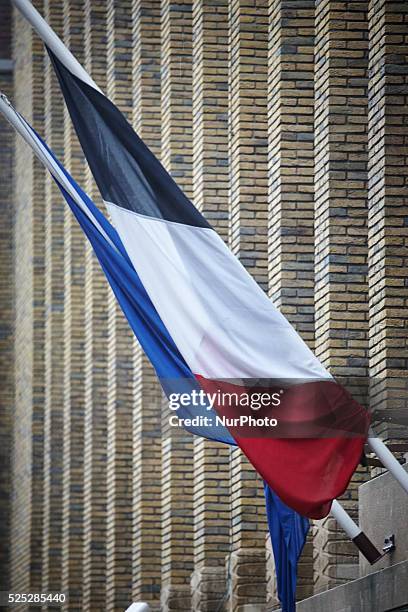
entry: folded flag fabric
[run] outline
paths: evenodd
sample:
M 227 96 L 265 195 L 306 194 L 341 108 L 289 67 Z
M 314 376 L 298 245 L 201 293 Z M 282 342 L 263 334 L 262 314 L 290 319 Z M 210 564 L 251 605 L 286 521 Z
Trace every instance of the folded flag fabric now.
M 255 430 L 249 437 L 236 431 L 233 437 L 263 478 L 285 504 L 305 516 L 321 518 L 329 512 L 332 500 L 343 493 L 362 455 L 368 416 L 331 377 L 284 317 L 274 306 L 213 229 L 180 189 L 115 106 L 101 93 L 71 73 L 63 63 L 49 50 L 72 121 L 90 167 L 128 257 L 152 305 L 185 364 L 202 388 L 222 387 L 223 381 L 229 380 L 253 390 L 247 381 L 270 379 L 281 381 L 301 381 L 303 388 L 313 384 L 313 392 L 306 394 L 304 411 L 313 415 L 317 405 L 319 415 L 330 416 L 338 406 L 352 406 L 353 417 L 360 421 L 359 434 L 305 439 L 273 438 Z M 333 391 L 320 391 L 321 381 L 329 383 Z M 216 403 L 214 408 L 221 416 L 225 407 Z
M 180 390 L 180 381 L 183 381 L 184 390 L 191 392 L 195 385 L 195 378 L 184 361 L 162 323 L 129 259 L 117 232 L 82 189 L 77 184 L 40 137 L 18 112 L 9 106 L 9 110 L 13 113 L 25 138 L 29 142 L 39 158 L 49 170 L 78 221 L 91 243 L 108 280 L 131 327 L 145 351 L 150 358 L 168 395 L 175 389 Z M 299 516 L 295 511 L 285 506 L 265 483 L 265 493 L 268 521 L 276 563 L 279 596 L 282 602 L 282 612 L 290 612 L 295 605 L 296 581 L 296 565 L 294 561 L 301 549 L 301 533 L 298 525 L 303 525 L 306 538 L 308 520 Z M 215 429 L 192 427 L 188 431 L 227 443 L 234 444 L 229 432 L 220 426 Z M 188 407 L 181 407 L 184 416 L 193 416 Z
M 191 391 L 195 383 L 195 379 L 166 331 L 126 253 L 118 233 L 66 170 L 41 138 L 19 113 L 10 107 L 10 110 L 18 121 L 26 139 L 31 145 L 39 158 L 49 170 L 79 223 L 92 245 L 96 255 L 131 327 L 145 351 L 153 363 L 160 380 L 169 382 L 179 390 L 179 381 L 191 381 L 191 386 L 184 383 L 185 391 Z M 279 596 L 282 602 L 283 612 L 291 612 L 295 604 L 296 582 L 296 567 L 293 563 L 301 544 L 298 525 L 308 525 L 308 521 L 286 506 L 273 494 L 269 487 L 265 483 L 265 494 L 268 520 L 276 563 Z M 235 444 L 228 431 L 219 427 L 212 431 L 207 427 L 205 431 L 193 427 L 188 430 L 195 434 L 203 435 L 222 442 Z M 192 416 L 188 408 L 182 407 L 184 416 Z M 166 392 L 171 393 L 173 389 L 167 385 Z M 305 526 L 305 538 L 307 530 Z
M 301 516 L 286 506 L 265 482 L 265 495 L 268 524 L 275 562 L 278 590 L 278 596 L 281 603 L 283 612 L 294 612 L 296 608 L 296 602 L 297 564 L 305 544 L 309 528 L 309 522 L 307 518 Z M 279 520 L 275 520 L 278 515 Z

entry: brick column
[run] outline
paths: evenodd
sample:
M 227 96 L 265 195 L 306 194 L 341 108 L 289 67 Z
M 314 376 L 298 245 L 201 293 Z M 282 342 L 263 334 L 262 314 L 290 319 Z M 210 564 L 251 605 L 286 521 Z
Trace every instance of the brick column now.
M 407 357 L 408 337 L 406 326 L 408 311 L 408 254 L 406 234 L 408 206 L 407 186 L 408 182 L 407 154 L 408 134 L 408 72 L 407 68 L 408 50 L 407 32 L 408 16 L 406 2 L 373 1 L 369 5 L 369 33 L 370 43 L 368 100 L 369 104 L 368 137 L 369 141 L 368 237 L 369 251 L 369 285 L 370 401 L 372 409 L 399 409 L 407 407 Z M 386 425 L 380 433 L 384 439 L 407 438 L 402 427 Z
M 45 282 L 46 296 L 45 363 L 46 370 L 44 416 L 44 507 L 42 592 L 60 591 L 62 587 L 61 577 L 62 563 L 62 499 L 63 489 L 62 478 L 64 445 L 63 424 L 65 347 L 64 342 L 64 217 L 66 204 L 51 176 L 47 172 L 46 179 L 46 217 L 46 239 Z M 45 94 L 45 139 L 56 155 L 64 162 L 64 110 L 61 92 L 49 58 L 46 53 L 44 78 Z M 63 36 L 63 0 L 53 2 L 47 0 L 44 4 L 44 17 L 57 34 Z
M 15 375 L 16 395 L 13 415 L 14 435 L 12 458 L 11 558 L 10 563 L 11 589 L 18 592 L 41 590 L 42 565 L 43 486 L 44 439 L 43 434 L 43 414 L 45 375 L 44 368 L 45 282 L 44 274 L 45 244 L 45 208 L 44 171 L 22 139 L 17 137 L 15 141 L 14 193 L 14 300 L 15 310 L 14 333 Z M 25 20 L 15 10 L 14 15 L 14 31 L 20 33 L 13 46 L 15 84 L 13 100 L 15 106 L 41 133 L 44 129 L 43 48 Z M 36 2 L 36 7 L 42 11 L 42 3 Z
M 124 610 L 130 605 L 132 593 L 132 415 L 134 398 L 133 389 L 134 348 L 135 340 L 132 332 L 111 290 L 108 301 L 108 344 L 107 467 L 107 542 L 106 607 L 110 610 Z M 132 45 L 131 0 L 109 0 L 107 4 L 107 43 L 108 55 L 107 94 L 130 119 L 132 108 Z
M 191 578 L 192 609 L 198 612 L 211 612 L 218 609 L 225 595 L 227 588 L 227 578 L 225 568 L 225 560 L 230 548 L 230 506 L 229 473 L 230 454 L 228 447 L 200 438 L 195 438 L 194 443 L 194 572 Z
M 107 442 L 107 404 L 108 348 L 107 336 L 108 310 L 107 306 L 109 291 L 108 282 L 103 272 L 90 244 L 86 242 L 85 267 L 85 380 L 84 487 L 84 541 L 83 564 L 83 610 L 89 612 L 99 609 L 106 609 L 106 577 L 107 493 L 106 470 Z M 102 90 L 106 91 L 106 72 L 107 68 L 106 45 L 106 2 L 101 2 L 96 5 L 92 0 L 85 0 L 85 67 Z M 99 192 L 87 165 L 85 185 L 87 191 L 96 203 L 101 205 Z
M 193 5 L 193 165 L 193 186 L 194 202 L 224 239 L 228 240 L 228 181 L 229 177 L 228 160 L 228 3 L 224 0 L 213 2 L 204 0 Z M 194 572 L 191 579 L 192 607 L 195 611 L 212 612 L 218 608 L 226 590 L 225 557 L 229 550 L 230 503 L 229 490 L 229 450 L 227 446 L 195 436 L 194 441 Z
M 161 560 L 161 428 L 162 393 L 153 369 L 139 346 L 137 346 L 134 364 L 135 402 L 133 420 L 133 553 L 132 561 L 133 567 L 133 577 L 132 592 L 134 601 L 142 600 L 149 603 L 151 610 L 160 610 Z
M 170 427 L 168 423 L 169 412 L 164 405 L 163 412 L 162 435 L 162 574 L 161 605 L 163 612 L 170 610 L 190 610 L 190 578 L 193 567 L 193 438 L 188 432 Z M 161 33 L 162 37 L 162 162 L 188 196 L 192 196 L 192 1 L 178 0 L 174 2 L 163 0 Z
M 15 141 L 13 129 L 2 116 L 0 120 L 0 130 L 2 145 L 0 152 L 0 241 L 0 273 L 3 279 L 0 288 L 0 375 L 2 382 L 0 393 L 0 539 L 2 543 L 0 550 L 0 590 L 10 590 L 10 548 L 12 468 L 11 463 L 13 427 L 12 420 L 15 402 L 14 367 L 14 325 L 13 242 L 14 203 L 13 196 L 13 172 Z M 12 10 L 10 4 L 3 4 L 0 8 L 0 59 L 4 65 L 0 70 L 0 90 L 13 100 L 13 82 L 11 31 Z
M 259 1 L 233 0 L 229 5 L 229 32 L 230 54 L 229 66 L 230 96 L 230 142 L 230 247 L 265 291 L 268 285 L 267 256 L 267 210 L 268 206 L 267 161 L 267 60 L 268 14 L 266 3 Z M 233 449 L 231 453 L 231 539 L 232 551 L 228 565 L 232 583 L 229 609 L 234 612 L 246 604 L 263 604 L 266 600 L 265 547 L 266 522 L 262 482 L 239 449 Z
M 293 325 L 312 350 L 314 349 L 314 4 L 314 0 L 300 0 L 296 2 L 281 0 L 273 0 L 269 6 L 269 55 L 268 106 L 269 148 L 269 292 L 274 303 Z M 311 534 L 299 562 L 298 587 L 298 598 L 302 599 L 313 594 L 313 548 Z
M 147 601 L 152 609 L 158 610 L 160 605 L 161 560 L 161 428 L 162 392 L 154 371 L 139 344 L 135 343 L 134 363 L 133 460 L 133 577 L 132 592 L 134 601 L 142 600 Z M 132 6 L 133 36 L 133 121 L 135 129 L 154 153 L 160 157 L 161 145 L 161 94 L 160 71 L 160 0 L 134 0 Z
M 268 107 L 269 141 L 269 208 L 270 212 L 269 229 L 269 292 L 274 303 L 295 327 L 312 349 L 314 345 L 314 133 L 314 0 L 300 0 L 295 4 L 281 0 L 273 0 L 270 5 Z
M 133 0 L 132 9 L 133 35 L 133 121 L 135 130 L 156 156 L 160 157 L 161 151 L 161 66 L 160 62 L 161 52 L 161 5 L 160 0 Z
M 315 174 L 315 225 L 316 247 L 315 254 L 316 276 L 315 301 L 316 333 L 316 354 L 330 371 L 348 385 L 355 398 L 364 402 L 366 398 L 368 368 L 367 289 L 366 267 L 367 263 L 367 65 L 368 59 L 367 2 L 340 2 L 324 0 L 316 6 Z M 315 587 L 318 592 L 357 577 L 357 550 L 337 526 L 332 517 L 318 523 L 315 541 Z M 357 485 L 364 477 L 365 469 L 357 473 L 343 498 L 345 508 L 357 517 Z
M 64 227 L 64 268 L 65 272 L 64 311 L 64 337 L 65 363 L 63 431 L 64 446 L 63 469 L 63 516 L 62 539 L 62 589 L 67 593 L 69 600 L 65 607 L 71 609 L 82 605 L 83 578 L 84 484 L 84 438 L 85 362 L 85 285 L 84 281 L 85 253 L 85 237 L 82 230 L 67 204 L 64 203 L 65 212 Z M 84 60 L 84 9 L 83 0 L 64 0 L 63 10 L 64 24 L 64 42 L 82 64 Z M 79 185 L 83 185 L 85 178 L 84 157 L 68 112 L 64 106 L 65 158 L 65 165 Z

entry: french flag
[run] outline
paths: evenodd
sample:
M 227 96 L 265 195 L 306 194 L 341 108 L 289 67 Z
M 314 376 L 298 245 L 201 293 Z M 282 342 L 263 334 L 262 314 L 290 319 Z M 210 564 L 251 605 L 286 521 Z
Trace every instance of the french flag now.
M 328 373 L 207 222 L 136 134 L 116 107 L 100 92 L 73 74 L 50 52 L 73 121 L 87 159 L 115 226 L 110 223 L 72 178 L 38 134 L 10 105 L 6 109 L 15 116 L 13 123 L 51 173 L 94 249 L 96 255 L 131 327 L 153 365 L 167 395 L 205 391 L 214 396 L 223 391 L 238 398 L 245 394 L 258 399 L 263 391 L 285 394 L 278 412 L 272 411 L 279 421 L 277 432 L 265 426 L 247 427 L 220 424 L 215 417 L 225 418 L 227 422 L 240 414 L 250 417 L 271 416 L 271 410 L 257 407 L 255 415 L 250 407 L 219 402 L 183 406 L 177 411 L 180 418 L 210 417 L 212 424 L 185 426 L 191 433 L 229 444 L 238 444 L 264 479 L 268 521 L 276 564 L 279 596 L 284 612 L 295 610 L 296 565 L 305 541 L 309 525 L 306 517 L 321 518 L 329 512 L 332 500 L 344 491 L 361 456 L 368 426 L 368 415 Z
M 120 112 L 103 94 L 76 76 L 49 50 L 69 112 L 84 152 L 124 250 L 136 274 L 143 292 L 145 305 L 160 323 L 160 331 L 171 350 L 164 354 L 141 341 L 168 393 L 173 389 L 171 381 L 177 380 L 188 389 L 199 387 L 210 393 L 222 390 L 254 393 L 261 381 L 274 380 L 272 388 L 285 392 L 285 400 L 275 414 L 283 424 L 282 437 L 264 427 L 247 429 L 218 425 L 208 431 L 200 428 L 191 431 L 221 441 L 238 444 L 264 480 L 285 504 L 304 516 L 318 519 L 328 515 L 332 501 L 344 492 L 362 456 L 369 416 L 331 376 L 210 225 L 184 194 Z M 214 408 L 218 416 L 227 418 L 236 407 L 216 403 Z M 181 371 L 174 372 L 174 355 Z M 183 412 L 197 415 L 197 408 Z
M 92 246 L 104 272 L 131 327 L 145 351 L 152 361 L 165 391 L 170 396 L 174 391 L 190 393 L 200 390 L 196 380 L 173 343 L 149 298 L 124 248 L 118 233 L 66 170 L 46 144 L 30 125 L 11 105 L 5 96 L 0 93 L 0 109 L 32 148 L 36 155 L 51 174 Z M 293 612 L 295 608 L 295 599 L 297 572 L 297 563 L 303 547 L 309 527 L 308 520 L 286 506 L 265 483 L 265 495 L 268 521 L 275 558 L 279 596 L 283 612 Z M 207 426 L 205 430 L 201 427 L 186 428 L 192 433 L 230 444 L 236 444 L 224 427 L 212 428 Z M 184 405 L 179 411 L 184 418 L 195 417 Z

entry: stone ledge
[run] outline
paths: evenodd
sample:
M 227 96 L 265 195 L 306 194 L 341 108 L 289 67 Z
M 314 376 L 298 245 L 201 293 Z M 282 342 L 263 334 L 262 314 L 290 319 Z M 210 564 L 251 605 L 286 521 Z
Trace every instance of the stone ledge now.
M 408 561 L 404 561 L 398 564 L 316 595 L 298 603 L 297 612 L 326 612 L 330 610 L 334 612 L 381 612 L 396 611 L 403 607 L 408 606 Z
M 408 498 L 406 493 L 391 475 L 390 473 L 386 472 L 361 485 L 359 491 L 359 525 L 380 551 L 384 541 L 384 537 L 390 534 L 395 534 L 396 549 L 372 566 L 360 555 L 360 577 L 367 575 L 400 563 L 408 559 L 408 529 L 407 525 L 408 511 Z M 408 464 L 403 466 L 408 472 Z

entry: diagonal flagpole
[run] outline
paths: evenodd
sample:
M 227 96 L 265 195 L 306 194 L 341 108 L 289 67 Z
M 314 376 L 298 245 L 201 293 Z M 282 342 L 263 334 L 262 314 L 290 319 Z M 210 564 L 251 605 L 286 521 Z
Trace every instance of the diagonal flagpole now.
M 12 2 L 23 15 L 44 42 L 74 75 L 95 89 L 101 91 L 97 85 L 75 57 L 47 23 L 29 0 L 12 0 Z M 364 556 L 372 563 L 379 559 L 382 555 L 373 545 L 336 499 L 332 505 L 331 513 L 353 542 L 357 545 Z M 368 444 L 373 452 L 378 456 L 384 466 L 408 494 L 408 474 L 382 441 L 376 437 L 368 437 Z M 4 114 L 6 101 L 0 98 L 0 109 Z M 16 129 L 21 133 L 17 126 L 11 121 Z M 28 142 L 31 147 L 33 143 Z
M 66 177 L 55 162 L 46 155 L 43 149 L 34 138 L 32 133 L 24 119 L 14 108 L 5 94 L 0 91 L 0 110 L 5 117 L 32 149 L 35 155 L 50 173 L 64 188 L 74 199 L 105 239 L 109 242 L 113 249 L 117 251 L 116 247 L 99 223 L 97 219 L 91 214 L 87 207 L 83 205 L 76 195 L 75 191 Z
M 66 66 L 71 72 L 83 81 L 95 89 L 101 91 L 95 82 L 67 47 L 40 14 L 29 0 L 11 0 L 14 5 L 28 21 L 43 41 Z

